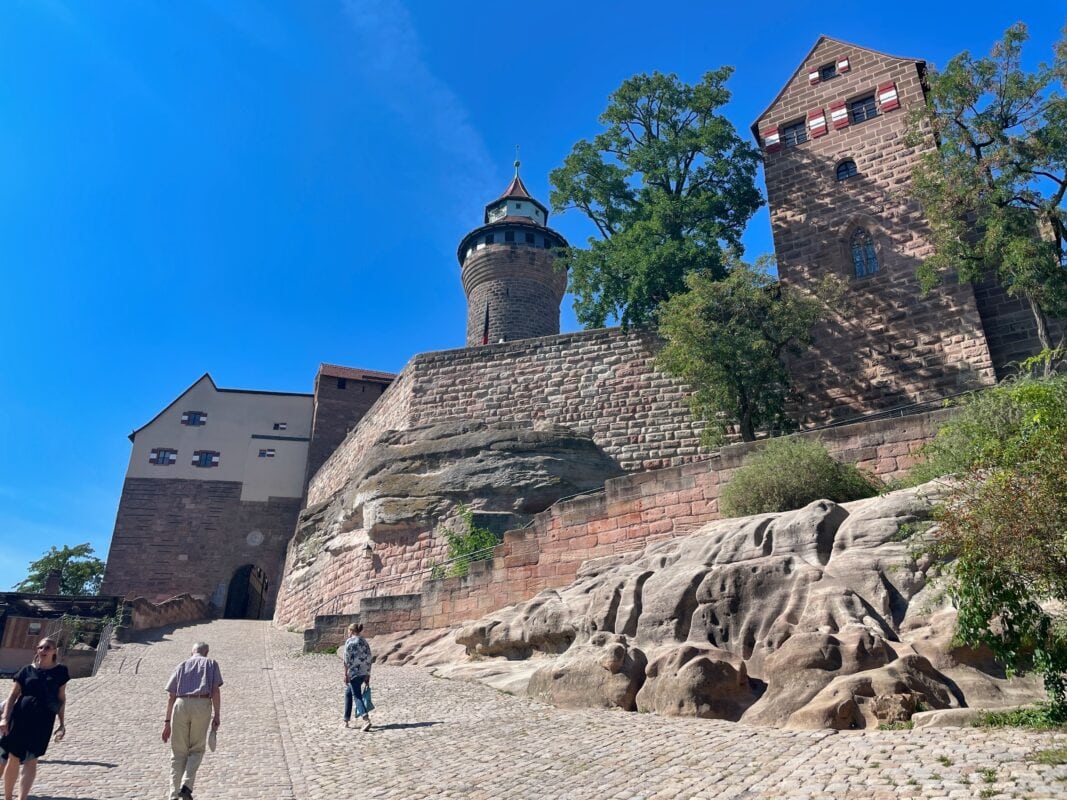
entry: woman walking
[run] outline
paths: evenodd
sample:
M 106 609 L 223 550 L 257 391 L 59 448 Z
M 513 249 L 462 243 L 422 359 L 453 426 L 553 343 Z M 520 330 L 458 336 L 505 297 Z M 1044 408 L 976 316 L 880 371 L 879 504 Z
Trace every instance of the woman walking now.
M 57 643 L 52 638 L 44 638 L 38 643 L 33 663 L 22 668 L 14 677 L 14 683 L 0 719 L 0 747 L 7 755 L 7 762 L 3 772 L 3 800 L 14 800 L 15 785 L 21 772 L 18 800 L 27 800 L 36 775 L 38 758 L 45 754 L 57 717 L 60 725 L 55 733 L 55 741 L 61 741 L 65 734 L 65 686 L 69 679 L 67 667 L 58 663 Z
M 357 716 L 362 717 L 363 723 L 361 729 L 368 732 L 371 728 L 370 711 L 364 704 L 365 691 L 369 690 L 372 656 L 369 644 L 362 636 L 363 624 L 355 623 L 348 627 L 349 637 L 340 650 L 344 665 L 344 681 L 346 685 L 344 713 L 344 726 L 348 727 L 354 703 Z

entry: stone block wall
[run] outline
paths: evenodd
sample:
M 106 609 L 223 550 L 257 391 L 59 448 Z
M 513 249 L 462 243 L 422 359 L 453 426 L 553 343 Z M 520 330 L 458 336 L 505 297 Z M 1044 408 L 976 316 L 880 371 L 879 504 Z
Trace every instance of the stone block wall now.
M 414 356 L 388 390 L 311 481 L 308 492 L 309 506 L 326 500 L 342 487 L 354 464 L 385 429 L 401 429 L 457 417 L 491 421 L 528 421 L 566 426 L 591 437 L 627 471 L 656 469 L 696 461 L 709 455 L 700 446 L 701 424 L 693 419 L 688 406 L 689 389 L 685 384 L 656 370 L 653 362 L 660 343 L 653 334 L 604 329 Z
M 385 391 L 392 379 L 384 373 L 369 373 L 359 370 L 323 365 L 316 377 L 314 392 L 314 407 L 305 483 L 318 470 Z
M 823 39 L 754 127 L 757 132 L 808 122 L 813 113 L 825 113 L 826 133 L 817 137 L 809 126 L 806 141 L 766 153 L 765 174 L 779 274 L 784 284 L 811 291 L 828 275 L 844 280 L 847 290 L 833 317 L 817 327 L 814 348 L 790 365 L 803 394 L 800 410 L 804 422 L 843 418 L 862 412 L 936 398 L 994 382 L 993 366 L 973 288 L 950 279 L 925 297 L 915 277 L 917 267 L 933 251 L 921 207 L 907 196 L 911 173 L 922 151 L 933 146 L 932 138 L 916 148 L 905 145 L 909 111 L 924 103 L 923 64 Z M 900 107 L 878 102 L 876 117 L 834 129 L 830 105 L 874 94 L 889 83 L 895 87 Z M 852 236 L 859 230 L 871 236 L 879 267 L 877 273 L 857 278 L 852 259 Z M 847 56 L 850 69 L 812 85 L 808 74 Z M 855 162 L 857 174 L 839 181 L 836 168 L 847 159 Z M 768 137 L 757 134 L 767 151 Z
M 975 287 L 976 296 L 997 377 L 1001 379 L 1015 373 L 1018 363 L 1041 351 L 1042 347 L 1037 335 L 1036 323 L 1030 306 L 1023 299 L 1010 297 L 1004 289 L 994 281 L 988 280 Z M 1053 343 L 1062 341 L 1066 328 L 1064 320 L 1050 318 L 1047 323 Z
M 530 598 L 543 589 L 564 586 L 571 582 L 581 564 L 591 559 L 610 558 L 644 547 L 657 540 L 682 535 L 719 518 L 718 499 L 722 488 L 752 451 L 762 445 L 757 442 L 727 446 L 707 460 L 608 480 L 604 492 L 563 501 L 536 516 L 530 528 L 506 533 L 492 560 L 472 564 L 468 575 L 422 583 L 419 628 L 438 628 L 473 619 L 498 608 Z M 903 475 L 916 461 L 916 453 L 956 411 L 945 409 L 911 416 L 858 423 L 796 435 L 821 440 L 839 460 L 855 463 L 887 481 Z M 406 627 L 414 618 L 399 619 L 384 597 L 367 597 L 359 607 L 360 619 L 378 632 L 398 622 Z M 413 602 L 410 595 L 404 595 L 405 609 Z
M 241 482 L 168 479 L 127 478 L 124 484 L 101 592 L 158 602 L 186 593 L 209 600 L 223 608 L 231 579 L 238 568 L 251 563 L 263 569 L 268 581 L 267 617 L 272 613 L 287 545 L 297 521 L 301 505 L 300 498 L 272 498 L 266 502 L 241 501 Z
M 464 260 L 461 275 L 468 305 L 466 343 L 468 347 L 482 346 L 488 318 L 488 343 L 558 335 L 560 330 L 560 304 L 566 288 L 567 272 L 554 269 L 554 255 L 552 250 L 517 243 L 485 245 L 471 252 Z

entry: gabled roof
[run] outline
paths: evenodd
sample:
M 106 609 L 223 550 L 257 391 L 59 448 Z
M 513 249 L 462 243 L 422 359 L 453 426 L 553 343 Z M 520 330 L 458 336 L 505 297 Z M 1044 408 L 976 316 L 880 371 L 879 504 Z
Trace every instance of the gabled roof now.
M 754 135 L 759 143 L 758 123 L 778 102 L 786 90 L 797 77 L 803 64 L 807 62 L 823 42 L 830 42 L 845 48 L 861 50 L 880 56 L 897 60 L 925 64 L 924 60 L 893 55 L 821 34 L 815 43 L 800 61 L 794 71 L 766 108 L 756 117 L 751 126 Z
M 213 390 L 219 393 L 229 393 L 250 394 L 274 396 L 286 396 L 313 397 L 311 393 L 236 389 L 219 388 L 209 373 L 206 373 L 195 381 L 185 390 L 178 395 L 172 402 L 168 404 L 149 421 L 129 434 L 128 437 L 131 442 L 135 440 L 136 435 L 152 424 L 177 403 L 195 387 L 205 380 L 209 382 Z

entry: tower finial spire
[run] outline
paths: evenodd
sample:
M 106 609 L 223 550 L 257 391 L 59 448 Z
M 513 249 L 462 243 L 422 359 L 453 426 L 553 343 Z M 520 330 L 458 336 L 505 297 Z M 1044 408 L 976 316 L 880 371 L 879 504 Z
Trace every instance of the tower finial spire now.
M 515 172 L 515 176 L 519 178 L 519 174 L 521 163 L 519 157 L 520 145 L 516 144 L 515 146 L 516 156 L 514 163 Z

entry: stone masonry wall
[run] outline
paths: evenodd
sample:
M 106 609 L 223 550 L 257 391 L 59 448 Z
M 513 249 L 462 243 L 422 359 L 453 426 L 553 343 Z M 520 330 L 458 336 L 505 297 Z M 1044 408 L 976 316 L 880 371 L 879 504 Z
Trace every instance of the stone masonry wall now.
M 975 287 L 976 296 L 997 377 L 1001 379 L 1015 372 L 1019 363 L 1042 349 L 1032 311 L 1028 303 L 1020 298 L 1010 297 L 1004 289 L 994 281 L 986 281 Z M 1048 327 L 1053 343 L 1062 341 L 1066 327 L 1064 320 L 1048 318 Z
M 909 111 L 924 103 L 921 62 L 891 57 L 824 38 L 756 126 L 759 131 L 806 121 L 810 112 L 820 109 L 826 114 L 827 133 L 796 145 L 766 154 L 765 173 L 779 273 L 783 283 L 812 290 L 828 274 L 845 280 L 848 288 L 835 316 L 817 327 L 814 348 L 791 365 L 804 397 L 800 407 L 805 423 L 940 397 L 994 381 L 992 362 L 972 286 L 949 281 L 924 297 L 915 276 L 917 266 L 932 252 L 921 208 L 906 195 L 911 173 L 921 152 L 933 142 L 912 149 L 904 143 Z M 835 130 L 830 118 L 830 104 L 864 97 L 893 81 L 900 100 L 900 108 L 879 110 L 876 117 Z M 855 277 L 850 242 L 855 231 L 865 230 L 873 239 L 879 265 L 877 274 Z M 808 73 L 847 55 L 851 69 L 810 86 Z M 836 168 L 846 158 L 854 161 L 859 174 L 837 181 Z
M 360 618 L 378 632 L 397 624 L 396 630 L 440 627 L 473 618 L 516 601 L 528 599 L 544 588 L 563 586 L 572 580 L 582 561 L 637 549 L 654 540 L 682 534 L 718 518 L 718 495 L 745 457 L 761 444 L 752 443 L 727 446 L 707 460 L 608 480 L 604 492 L 563 501 L 535 517 L 534 523 L 526 529 L 507 533 L 493 560 L 472 564 L 468 577 L 422 582 L 419 626 L 409 614 L 416 586 L 367 583 L 368 597 L 353 596 L 331 613 L 359 611 Z M 842 461 L 854 463 L 887 481 L 900 476 L 915 463 L 915 452 L 935 435 L 937 428 L 955 412 L 949 409 L 906 417 L 851 424 L 797 435 L 818 438 Z M 311 606 L 291 606 L 284 622 L 312 625 Z M 421 564 L 414 550 L 405 569 L 413 574 Z M 385 595 L 396 594 L 405 598 L 391 604 Z
M 184 593 L 214 600 L 223 607 L 232 575 L 240 567 L 250 563 L 261 567 L 269 582 L 266 615 L 272 613 L 288 541 L 295 527 L 301 506 L 300 498 L 272 498 L 267 502 L 240 501 L 241 482 L 168 479 L 128 478 L 124 484 L 101 592 L 130 598 L 141 597 L 157 603 Z
M 311 437 L 308 453 L 308 462 L 305 481 L 314 475 L 384 392 L 389 383 L 388 379 L 382 378 L 357 379 L 348 377 L 344 378 L 344 388 L 339 387 L 339 376 L 320 373 L 316 379 Z
M 465 349 L 415 355 L 380 400 L 311 481 L 308 492 L 309 506 L 324 501 L 340 489 L 367 447 L 387 428 L 401 429 L 457 417 L 491 421 L 519 420 L 563 425 L 590 436 L 627 471 L 658 469 L 708 457 L 699 442 L 702 425 L 693 419 L 688 406 L 688 389 L 682 382 L 656 371 L 654 364 L 658 341 L 652 334 L 605 329 Z

